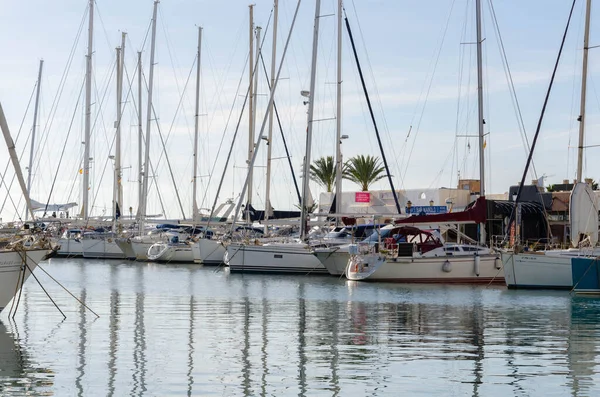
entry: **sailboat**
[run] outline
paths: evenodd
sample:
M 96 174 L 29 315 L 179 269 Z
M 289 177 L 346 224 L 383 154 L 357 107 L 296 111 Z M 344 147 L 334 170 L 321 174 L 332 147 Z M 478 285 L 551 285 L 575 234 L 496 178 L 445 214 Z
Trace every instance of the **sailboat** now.
M 535 289 L 571 289 L 577 280 L 573 279 L 572 259 L 577 258 L 596 257 L 600 255 L 600 247 L 596 247 L 598 240 L 598 203 L 594 192 L 589 184 L 583 181 L 583 155 L 585 124 L 588 55 L 588 46 L 590 30 L 591 0 L 587 0 L 586 9 L 583 51 L 581 96 L 579 122 L 579 145 L 577 168 L 577 178 L 570 197 L 569 211 L 571 231 L 571 244 L 572 248 L 564 250 L 552 250 L 525 252 L 505 251 L 501 253 L 506 284 L 510 288 Z M 583 245 L 580 236 L 585 236 Z
M 244 243 L 231 243 L 227 245 L 224 260 L 231 272 L 275 272 L 298 273 L 319 273 L 326 274 L 327 271 L 317 258 L 313 256 L 306 241 L 308 233 L 308 202 L 310 197 L 309 184 L 309 172 L 311 151 L 316 78 L 316 66 L 318 47 L 318 38 L 320 10 L 320 0 L 316 0 L 313 37 L 310 88 L 308 92 L 301 93 L 308 98 L 306 145 L 304 164 L 304 176 L 302 194 L 300 232 L 300 239 L 290 242 L 269 242 L 256 244 L 249 241 Z M 281 65 L 271 87 L 270 99 L 268 110 L 263 121 L 261 130 L 249 165 L 252 169 L 268 116 L 272 109 L 275 91 L 281 69 Z M 289 35 L 281 59 L 282 63 L 289 43 Z M 248 187 L 251 180 L 251 173 L 249 173 L 244 188 Z M 242 195 L 237 205 L 236 218 L 241 206 Z M 270 205 L 267 201 L 267 212 Z M 292 21 L 291 34 L 294 22 Z
M 147 249 L 147 258 L 152 261 L 194 263 L 195 259 L 193 249 L 193 245 L 189 240 L 190 234 L 185 239 L 181 239 L 177 235 L 163 241 L 156 242 Z M 196 96 L 195 119 L 195 127 L 193 157 L 193 164 L 192 181 L 193 185 L 192 194 L 192 221 L 195 225 L 198 220 L 199 212 L 196 198 L 197 184 L 197 161 L 198 157 L 197 150 L 198 146 L 199 128 L 200 82 L 201 60 L 202 27 L 198 27 L 198 40 L 196 70 Z

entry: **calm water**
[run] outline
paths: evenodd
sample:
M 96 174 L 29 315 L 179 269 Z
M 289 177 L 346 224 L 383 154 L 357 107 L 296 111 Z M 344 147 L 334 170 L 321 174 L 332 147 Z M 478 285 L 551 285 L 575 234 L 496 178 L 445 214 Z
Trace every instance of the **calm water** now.
M 55 259 L 43 266 L 101 317 L 94 317 L 38 269 L 36 275 L 67 316 L 64 321 L 32 277 L 28 280 L 15 321 L 9 321 L 6 311 L 0 315 L 0 395 L 95 395 L 340 396 L 395 395 L 516 396 L 600 396 L 599 337 L 600 300 L 570 296 L 565 292 L 508 291 L 502 288 L 427 286 L 355 283 L 333 277 L 237 275 L 198 266 L 169 266 L 110 261 L 67 260 Z

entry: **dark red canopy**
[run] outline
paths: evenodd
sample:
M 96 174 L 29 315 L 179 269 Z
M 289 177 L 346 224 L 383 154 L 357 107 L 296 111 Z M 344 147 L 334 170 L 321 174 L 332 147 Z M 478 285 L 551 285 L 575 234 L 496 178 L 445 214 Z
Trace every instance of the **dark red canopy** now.
M 459 224 L 472 223 L 484 223 L 487 218 L 487 206 L 485 197 L 481 197 L 477 199 L 472 207 L 464 211 L 444 214 L 422 215 L 413 215 L 407 218 L 394 221 L 397 224 L 454 224 L 461 223 Z

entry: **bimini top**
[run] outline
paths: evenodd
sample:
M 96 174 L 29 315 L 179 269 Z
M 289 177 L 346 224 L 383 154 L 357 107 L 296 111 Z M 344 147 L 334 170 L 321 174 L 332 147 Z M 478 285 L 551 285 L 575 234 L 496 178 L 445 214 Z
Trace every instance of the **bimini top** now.
M 472 206 L 464 211 L 443 214 L 421 215 L 413 215 L 407 218 L 394 221 L 397 224 L 411 225 L 420 224 L 459 224 L 484 223 L 487 218 L 487 203 L 485 197 L 481 197 L 476 200 Z

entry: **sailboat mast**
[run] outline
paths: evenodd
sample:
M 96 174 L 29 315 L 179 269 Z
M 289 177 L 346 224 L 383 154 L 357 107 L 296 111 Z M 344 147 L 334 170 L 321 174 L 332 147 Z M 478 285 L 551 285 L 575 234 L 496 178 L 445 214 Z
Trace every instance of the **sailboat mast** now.
M 193 205 L 192 218 L 193 222 L 197 222 L 198 220 L 197 189 L 197 172 L 198 154 L 199 124 L 200 93 L 201 52 L 202 31 L 202 27 L 198 27 L 197 67 L 196 76 L 196 90 L 195 113 L 195 132 L 194 137 L 193 160 Z
M 138 212 L 137 221 L 141 220 L 143 201 L 143 161 L 142 157 L 143 147 L 143 130 L 142 125 L 143 121 L 142 108 L 141 110 L 142 104 L 142 52 L 138 50 L 138 63 L 137 67 L 138 71 Z
M 342 15 L 342 0 L 338 0 L 338 8 L 337 15 L 338 19 L 337 44 L 337 71 L 336 102 L 337 111 L 336 112 L 336 181 L 335 186 L 336 208 L 335 207 L 336 214 L 340 214 L 342 209 L 342 173 L 343 161 L 341 149 L 341 116 L 342 72 L 342 32 L 343 28 Z M 336 216 L 336 224 L 339 224 L 340 218 Z
M 482 59 L 482 37 L 481 14 L 481 0 L 476 0 L 476 19 L 477 41 L 477 64 L 478 94 L 478 125 L 479 147 L 479 157 L 480 179 L 480 196 L 485 196 L 485 179 L 484 156 L 484 148 L 485 146 L 483 105 L 483 82 Z
M 116 164 L 120 161 L 119 157 L 120 149 L 120 123 L 121 117 L 120 112 L 121 100 L 120 96 L 121 92 L 121 53 L 121 47 L 116 47 L 116 62 L 117 88 L 116 92 L 117 104 L 117 113 L 115 145 L 114 168 L 113 198 L 113 223 L 116 230 L 117 214 L 117 209 L 119 206 L 118 199 L 119 171 L 120 165 Z
M 27 188 L 28 193 L 31 194 L 31 181 L 33 166 L 33 162 L 35 147 L 35 141 L 37 125 L 39 104 L 41 86 L 41 82 L 43 66 L 43 59 L 41 59 L 39 65 L 38 79 L 37 83 L 36 92 L 36 97 L 34 110 L 32 132 L 29 163 L 28 171 Z
M 267 143 L 267 155 L 266 178 L 266 185 L 264 222 L 265 232 L 268 232 L 268 221 L 272 208 L 270 197 L 271 183 L 272 150 L 274 105 L 274 101 L 269 108 L 269 127 Z M 275 81 L 277 32 L 278 20 L 278 0 L 274 0 L 273 11 L 273 37 L 272 44 L 271 67 L 270 73 L 271 77 L 271 89 L 272 91 Z
M 121 129 L 122 123 L 122 109 L 123 103 L 122 99 L 123 93 L 124 64 L 125 52 L 126 33 L 122 32 L 122 40 L 120 49 L 118 52 L 119 58 L 117 62 L 117 120 L 115 152 L 116 192 L 116 202 L 118 205 L 119 210 L 122 214 L 123 208 L 123 204 L 122 175 L 122 163 L 121 159 L 122 151 L 121 147 L 122 143 Z
M 250 207 L 252 202 L 253 188 L 253 171 L 250 165 L 254 152 L 254 112 L 255 112 L 253 99 L 254 95 L 253 77 L 254 75 L 254 33 L 253 10 L 254 6 L 252 3 L 249 7 L 249 95 L 248 100 L 249 108 L 249 130 L 248 153 L 248 177 L 249 181 L 247 194 L 246 207 L 246 219 L 249 224 L 250 220 Z
M 313 121 L 314 105 L 316 94 L 315 90 L 316 82 L 316 72 L 318 48 L 318 37 L 320 9 L 321 1 L 316 0 L 313 37 L 310 86 L 307 120 L 306 148 L 303 168 L 303 182 L 300 231 L 300 237 L 303 241 L 306 238 L 308 225 L 308 209 L 307 202 L 310 195 L 309 185 L 310 177 L 310 167 L 311 155 L 312 137 Z
M 584 36 L 583 59 L 581 97 L 580 106 L 578 150 L 577 167 L 577 175 L 576 173 L 577 182 L 583 182 L 583 177 L 582 173 L 583 163 L 584 137 L 585 121 L 586 96 L 587 86 L 588 53 L 589 47 L 590 22 L 591 8 L 591 0 L 587 0 L 586 5 L 585 27 Z
M 147 122 L 146 132 L 144 169 L 143 184 L 143 192 L 142 196 L 143 200 L 143 205 L 141 209 L 141 218 L 146 217 L 147 212 L 148 179 L 150 171 L 150 138 L 152 119 L 152 96 L 153 88 L 154 66 L 157 16 L 157 9 L 159 0 L 155 0 L 153 9 L 152 26 L 151 47 L 150 58 L 149 79 L 148 83 L 149 89 L 148 88 Z
M 485 145 L 484 126 L 483 103 L 483 81 L 482 58 L 482 45 L 481 0 L 476 0 L 476 19 L 477 41 L 477 68 L 478 90 L 478 124 L 479 146 L 479 157 L 480 179 L 480 197 L 485 197 L 485 162 L 484 153 Z M 479 240 L 480 244 L 485 244 L 486 240 L 485 222 L 479 225 Z
M 89 0 L 89 5 L 88 10 L 89 14 L 88 37 L 88 41 L 86 61 L 86 72 L 85 107 L 84 136 L 84 152 L 83 167 L 82 171 L 83 177 L 82 193 L 83 195 L 82 200 L 83 212 L 82 210 L 83 219 L 87 221 L 90 212 L 89 207 L 89 192 L 90 150 L 91 128 L 91 105 L 92 83 L 91 75 L 92 73 L 93 35 L 94 0 Z

